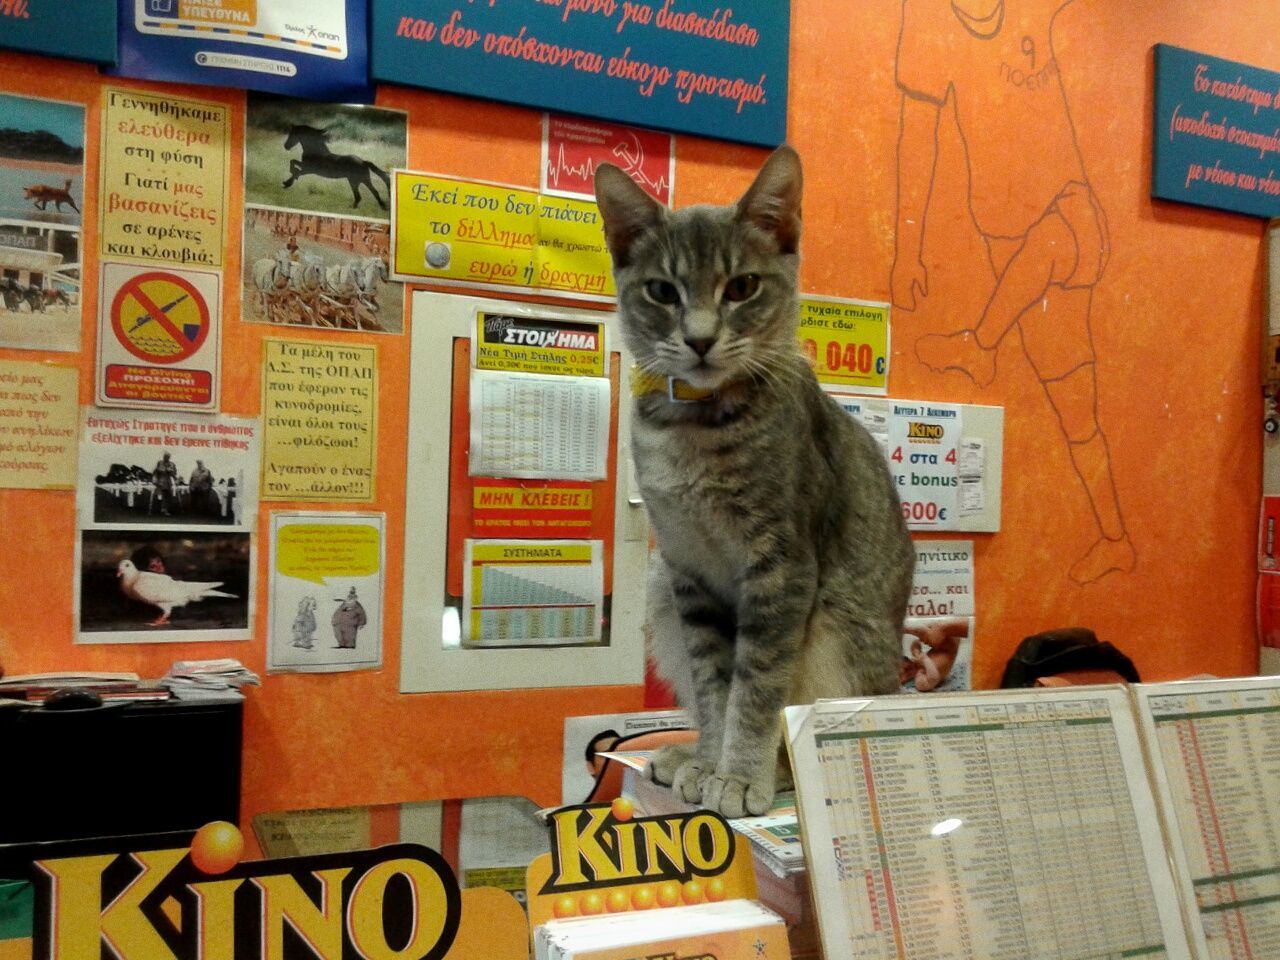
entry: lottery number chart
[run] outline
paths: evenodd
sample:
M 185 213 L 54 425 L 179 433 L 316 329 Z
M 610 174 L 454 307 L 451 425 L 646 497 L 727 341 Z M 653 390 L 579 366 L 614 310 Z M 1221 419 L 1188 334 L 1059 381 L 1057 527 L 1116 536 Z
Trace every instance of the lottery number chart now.
M 1067 696 L 1011 694 L 832 702 L 788 710 L 788 726 L 819 921 L 827 955 L 862 960 L 1097 960 L 1190 958 L 1134 720 L 1124 690 L 1117 688 Z
M 1157 765 L 1156 777 L 1170 830 L 1176 834 L 1175 854 L 1191 880 L 1192 910 L 1198 916 L 1208 955 L 1213 960 L 1258 960 L 1280 957 L 1280 677 L 1230 681 L 1154 685 L 1137 688 L 1140 711 Z

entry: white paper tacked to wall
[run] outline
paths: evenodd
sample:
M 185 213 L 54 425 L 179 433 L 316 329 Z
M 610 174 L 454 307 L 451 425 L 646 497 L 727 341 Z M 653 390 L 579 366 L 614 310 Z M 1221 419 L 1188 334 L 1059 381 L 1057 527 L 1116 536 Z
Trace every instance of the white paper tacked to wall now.
M 472 372 L 470 405 L 471 411 L 470 474 L 474 476 L 594 480 L 606 477 L 610 424 L 610 381 L 606 378 L 532 374 L 479 370 Z
M 572 645 L 597 643 L 602 639 L 603 569 L 603 542 L 595 540 L 467 540 L 464 574 L 463 644 L 474 646 Z

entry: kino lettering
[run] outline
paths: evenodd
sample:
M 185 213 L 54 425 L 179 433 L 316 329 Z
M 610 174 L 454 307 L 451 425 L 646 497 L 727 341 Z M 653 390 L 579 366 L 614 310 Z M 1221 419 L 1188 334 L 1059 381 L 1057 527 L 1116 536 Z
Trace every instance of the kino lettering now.
M 376 850 L 316 857 L 242 863 L 213 880 L 193 866 L 188 850 L 155 850 L 37 861 L 33 960 L 93 959 L 106 952 L 120 960 L 285 960 L 285 926 L 303 940 L 316 960 L 342 960 L 353 956 L 369 960 L 441 960 L 457 934 L 462 903 L 456 881 L 441 855 L 422 846 L 402 844 Z M 180 906 L 182 923 L 174 925 L 160 905 L 171 898 Z M 394 902 L 405 909 L 383 911 L 389 886 L 401 891 Z
M 593 887 L 620 885 L 640 881 L 669 880 L 687 881 L 695 876 L 712 877 L 727 871 L 734 851 L 733 832 L 723 817 L 709 811 L 673 816 L 619 820 L 608 805 L 566 808 L 552 815 L 552 873 L 541 893 L 563 893 Z

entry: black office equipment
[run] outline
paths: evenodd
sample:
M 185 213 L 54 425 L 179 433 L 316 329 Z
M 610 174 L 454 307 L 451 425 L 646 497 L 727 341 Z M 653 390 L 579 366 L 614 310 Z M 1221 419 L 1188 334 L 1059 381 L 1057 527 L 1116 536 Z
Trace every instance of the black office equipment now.
M 37 709 L 0 711 L 0 844 L 9 844 L 197 829 L 209 821 L 222 820 L 239 823 L 243 702 L 169 702 L 131 702 L 64 711 Z

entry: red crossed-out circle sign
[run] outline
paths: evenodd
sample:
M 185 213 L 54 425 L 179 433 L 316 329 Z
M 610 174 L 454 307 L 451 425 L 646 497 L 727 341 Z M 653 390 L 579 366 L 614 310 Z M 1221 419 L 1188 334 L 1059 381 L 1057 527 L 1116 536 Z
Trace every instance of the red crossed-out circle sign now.
M 111 306 L 111 324 L 117 340 L 130 354 L 148 363 L 167 364 L 177 363 L 194 355 L 207 340 L 211 325 L 210 311 L 204 296 L 192 283 L 177 274 L 164 271 L 149 271 L 128 278 L 114 296 Z

